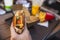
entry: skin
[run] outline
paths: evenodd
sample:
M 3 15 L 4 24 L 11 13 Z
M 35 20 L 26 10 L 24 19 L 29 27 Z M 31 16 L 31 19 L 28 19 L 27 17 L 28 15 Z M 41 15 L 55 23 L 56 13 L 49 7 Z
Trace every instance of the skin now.
M 14 29 L 13 27 L 13 23 L 11 23 L 10 32 L 11 30 L 11 39 L 9 40 L 32 40 L 31 36 L 26 26 L 25 25 L 25 29 L 23 33 L 21 34 L 17 34 Z

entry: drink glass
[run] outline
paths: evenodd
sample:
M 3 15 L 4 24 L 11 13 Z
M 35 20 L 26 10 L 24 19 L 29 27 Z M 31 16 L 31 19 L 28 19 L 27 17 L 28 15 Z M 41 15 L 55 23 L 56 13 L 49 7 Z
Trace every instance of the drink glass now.
M 7 11 L 11 11 L 11 7 L 13 4 L 13 0 L 4 0 L 5 10 Z

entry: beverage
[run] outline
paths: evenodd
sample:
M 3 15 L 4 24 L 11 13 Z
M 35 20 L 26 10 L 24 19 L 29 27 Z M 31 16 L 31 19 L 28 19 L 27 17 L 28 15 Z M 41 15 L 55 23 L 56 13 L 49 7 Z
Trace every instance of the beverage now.
M 11 7 L 13 4 L 13 0 L 4 0 L 5 10 L 7 11 L 11 11 Z
M 32 0 L 32 15 L 36 16 L 38 14 L 40 6 L 39 1 L 40 0 Z
M 36 16 L 37 13 L 38 15 L 39 10 L 39 6 L 32 6 L 32 15 Z
M 32 15 L 34 15 L 38 17 L 38 14 L 40 10 L 39 9 L 43 4 L 45 0 L 32 0 Z

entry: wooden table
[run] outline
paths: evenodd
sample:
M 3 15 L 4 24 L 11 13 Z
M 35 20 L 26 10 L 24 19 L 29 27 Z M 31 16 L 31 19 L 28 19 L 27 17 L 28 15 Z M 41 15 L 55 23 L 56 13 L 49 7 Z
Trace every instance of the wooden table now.
M 0 40 L 10 40 L 10 29 L 9 25 L 5 22 L 5 19 L 9 18 L 13 16 L 12 13 L 6 13 L 8 14 L 0 15 Z
M 0 15 L 0 24 L 4 23 L 6 19 L 7 19 L 13 16 L 13 14 L 11 13 L 6 13 L 8 14 Z

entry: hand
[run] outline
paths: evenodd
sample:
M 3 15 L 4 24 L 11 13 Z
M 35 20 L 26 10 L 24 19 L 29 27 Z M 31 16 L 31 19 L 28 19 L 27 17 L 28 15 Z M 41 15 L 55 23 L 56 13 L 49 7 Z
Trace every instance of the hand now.
M 32 40 L 31 37 L 31 35 L 30 35 L 28 30 L 27 27 L 25 29 L 22 34 L 17 34 L 14 29 L 13 27 L 13 23 L 11 23 L 10 32 L 11 30 L 11 40 Z

